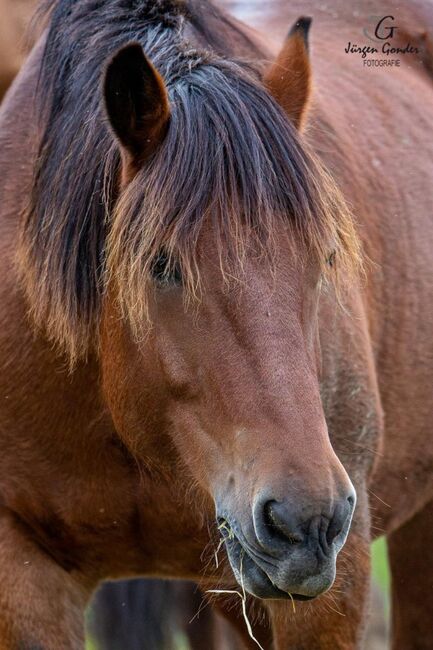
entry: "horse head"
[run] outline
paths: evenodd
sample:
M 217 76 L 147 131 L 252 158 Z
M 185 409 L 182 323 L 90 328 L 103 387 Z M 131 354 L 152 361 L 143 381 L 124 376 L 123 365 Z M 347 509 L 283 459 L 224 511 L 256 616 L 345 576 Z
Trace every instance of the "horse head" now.
M 121 156 L 120 194 L 112 216 L 107 247 L 109 283 L 102 327 L 101 347 L 105 391 L 117 429 L 131 448 L 176 473 L 183 472 L 214 500 L 217 521 L 235 577 L 248 592 L 263 598 L 313 598 L 333 585 L 337 555 L 347 537 L 356 498 L 353 485 L 331 445 L 320 396 L 320 354 L 318 332 L 318 308 L 323 276 L 350 257 L 350 223 L 335 189 L 309 153 L 300 133 L 310 92 L 310 69 L 307 44 L 308 19 L 297 22 L 273 66 L 259 80 L 239 63 L 190 61 L 188 71 L 168 79 L 134 42 L 122 48 L 107 65 L 104 86 L 106 112 Z

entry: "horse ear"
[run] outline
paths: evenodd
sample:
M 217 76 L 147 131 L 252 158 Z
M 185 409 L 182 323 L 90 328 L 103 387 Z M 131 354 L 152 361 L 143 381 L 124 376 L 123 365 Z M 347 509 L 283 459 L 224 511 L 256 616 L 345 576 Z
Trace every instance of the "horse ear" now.
M 117 52 L 107 67 L 104 82 L 104 96 L 106 109 L 112 128 L 130 162 L 142 162 L 153 150 L 162 139 L 167 127 L 170 113 L 167 92 L 163 79 L 145 55 L 140 44 L 136 43 L 130 43 Z
M 300 17 L 291 29 L 281 50 L 275 61 L 264 77 L 264 82 L 269 91 L 286 112 L 296 128 L 301 129 L 305 118 L 311 90 L 311 68 L 308 50 L 308 34 L 312 19 L 308 17 Z

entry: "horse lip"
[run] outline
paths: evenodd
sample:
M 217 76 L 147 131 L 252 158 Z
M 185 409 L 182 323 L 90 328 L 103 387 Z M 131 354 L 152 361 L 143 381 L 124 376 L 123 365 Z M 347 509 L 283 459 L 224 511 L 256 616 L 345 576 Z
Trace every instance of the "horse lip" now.
M 272 580 L 265 569 L 261 566 L 239 539 L 237 535 L 233 533 L 231 537 L 225 537 L 227 552 L 231 565 L 237 581 L 244 588 L 244 579 L 241 575 L 239 570 L 232 565 L 231 558 L 232 551 L 238 552 L 243 557 L 247 557 L 253 564 L 255 569 L 264 580 L 267 593 L 265 597 L 259 593 L 252 592 L 255 597 L 270 599 L 306 601 L 313 600 L 317 596 L 311 596 L 285 591 L 277 586 Z
M 329 589 L 328 587 L 313 595 L 298 593 L 297 590 L 289 591 L 282 589 L 275 584 L 266 568 L 263 567 L 263 564 L 276 568 L 275 562 L 275 558 L 255 557 L 254 549 L 250 549 L 248 543 L 244 543 L 240 537 L 236 526 L 232 526 L 228 519 L 220 517 L 218 522 L 224 522 L 225 526 L 220 525 L 220 529 L 226 545 L 226 550 L 233 572 L 238 583 L 244 589 L 256 597 L 264 599 L 291 599 L 299 601 L 308 601 L 316 598 Z M 259 580 L 251 585 L 244 585 L 249 582 L 251 577 L 244 573 L 241 576 L 242 562 L 241 558 L 245 558 L 252 564 L 252 568 Z
M 292 593 L 291 596 L 294 600 L 303 601 L 309 601 L 313 600 L 319 596 L 309 596 L 297 594 Z

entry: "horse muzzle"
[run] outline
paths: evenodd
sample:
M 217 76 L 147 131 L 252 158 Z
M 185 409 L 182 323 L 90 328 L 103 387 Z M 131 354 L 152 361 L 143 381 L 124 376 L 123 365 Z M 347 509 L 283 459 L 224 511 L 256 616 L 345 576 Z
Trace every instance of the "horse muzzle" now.
M 242 589 L 254 596 L 265 599 L 289 599 L 307 600 L 318 596 L 328 590 L 333 584 L 336 573 L 336 559 L 347 538 L 356 501 L 355 491 L 352 486 L 350 492 L 337 502 L 333 508 L 306 517 L 306 508 L 293 508 L 287 503 L 258 498 L 254 506 L 252 520 L 242 527 L 225 509 L 217 511 L 219 529 L 223 537 L 229 560 L 236 579 Z

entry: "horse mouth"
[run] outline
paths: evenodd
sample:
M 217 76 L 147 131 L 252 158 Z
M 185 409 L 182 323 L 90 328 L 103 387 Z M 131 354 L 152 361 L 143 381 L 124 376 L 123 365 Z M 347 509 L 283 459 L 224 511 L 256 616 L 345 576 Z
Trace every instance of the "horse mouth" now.
M 317 596 L 303 595 L 293 591 L 286 591 L 278 587 L 272 580 L 268 573 L 263 567 L 259 565 L 257 559 L 252 557 L 251 551 L 246 548 L 232 532 L 230 535 L 223 534 L 228 557 L 234 574 L 237 581 L 243 590 L 260 599 L 283 600 L 310 601 Z M 259 564 L 263 564 L 267 560 L 262 560 Z

